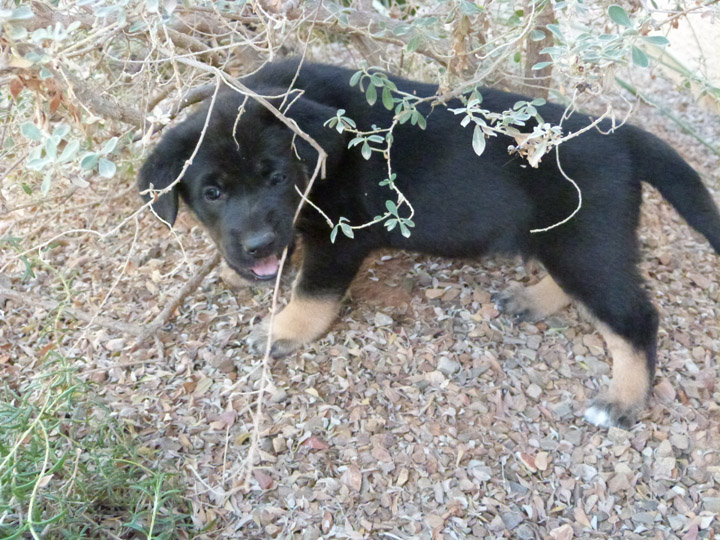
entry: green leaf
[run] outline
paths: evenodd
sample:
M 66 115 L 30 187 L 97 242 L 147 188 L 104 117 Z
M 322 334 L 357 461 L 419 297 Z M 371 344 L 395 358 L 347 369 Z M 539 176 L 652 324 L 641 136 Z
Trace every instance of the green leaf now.
M 559 41 L 564 42 L 565 40 L 564 36 L 561 31 L 559 25 L 555 24 L 548 24 L 547 27 L 558 39 Z
M 44 145 L 46 154 L 49 159 L 54 161 L 57 157 L 57 140 L 55 137 L 51 137 L 46 140 Z
M 649 66 L 649 60 L 647 56 L 642 50 L 635 46 L 632 46 L 632 57 L 633 63 L 644 68 Z
M 539 41 L 543 40 L 546 36 L 546 35 L 543 31 L 538 29 L 534 29 L 530 34 L 530 40 L 533 41 Z
M 531 69 L 534 70 L 541 70 L 548 66 L 552 65 L 552 62 L 544 61 L 546 62 L 540 62 L 533 65 Z
M 27 195 L 31 195 L 33 191 L 32 192 L 32 188 L 27 184 L 22 182 L 21 186 L 23 190 Z
M 386 207 L 389 212 L 393 215 L 397 215 L 397 207 L 393 200 L 386 200 Z
M 361 153 L 364 159 L 369 160 L 372 154 L 372 150 L 368 143 L 365 141 L 362 146 L 361 149 Z
M 70 132 L 70 126 L 67 124 L 61 123 L 56 126 L 53 131 L 53 136 L 56 136 L 62 139 Z
M 21 125 L 21 132 L 27 139 L 35 141 L 40 141 L 42 138 L 42 132 L 33 122 L 27 122 Z
M 409 228 L 402 222 L 400 222 L 400 229 L 402 234 L 405 238 L 409 238 L 411 236 L 411 232 Z
M 88 170 L 93 170 L 98 163 L 99 155 L 94 153 L 89 153 L 83 157 L 80 163 L 81 168 Z
M 366 92 L 366 99 L 369 105 L 373 106 L 377 100 L 377 91 L 375 86 L 371 84 L 368 88 Z
M 388 231 L 392 231 L 398 223 L 398 219 L 394 218 L 390 219 L 388 219 L 385 223 L 385 225 Z
M 12 11 L 8 20 L 11 21 L 23 20 L 30 19 L 34 17 L 31 7 L 29 5 L 25 5 L 17 8 Z
M 113 137 L 104 144 L 103 147 L 100 152 L 101 155 L 106 155 L 110 153 L 114 150 L 116 145 L 118 141 L 118 137 Z
M 47 196 L 51 186 L 51 180 L 52 174 L 51 176 L 50 170 L 45 176 L 42 182 L 41 187 L 41 192 L 43 196 Z
M 361 77 L 362 77 L 363 73 L 362 71 L 358 71 L 354 73 L 349 82 L 350 86 L 355 86 L 359 82 Z
M 65 163 L 73 159 L 79 149 L 80 145 L 79 141 L 75 140 L 68 143 L 64 148 L 62 152 L 58 161 L 60 164 Z
M 463 13 L 467 15 L 474 15 L 485 12 L 485 9 L 483 7 L 479 6 L 473 2 L 463 0 L 460 6 Z
M 473 133 L 472 143 L 473 149 L 478 156 L 481 156 L 484 151 L 486 145 L 486 141 L 484 133 L 482 130 L 481 126 L 476 124 Z
M 663 36 L 643 36 L 642 39 L 648 43 L 658 46 L 662 47 L 666 46 L 670 44 L 669 40 Z
M 410 39 L 406 46 L 408 52 L 414 52 L 420 47 L 422 39 L 420 35 L 415 35 L 414 37 Z
M 99 173 L 102 177 L 109 178 L 113 177 L 116 171 L 116 165 L 112 162 L 103 157 L 99 157 L 98 169 Z
M 418 113 L 418 117 L 417 122 L 418 126 L 423 130 L 427 129 L 426 128 L 426 120 L 424 116 L 422 114 Z
M 392 94 L 389 88 L 387 86 L 383 88 L 382 97 L 382 102 L 386 109 L 391 110 L 393 109 L 394 105 Z
M 334 244 L 336 239 L 337 233 L 339 228 L 339 224 L 335 226 L 331 232 L 330 238 L 332 243 Z
M 618 5 L 611 5 L 608 9 L 608 13 L 611 19 L 615 22 L 620 25 L 628 28 L 632 27 L 631 21 L 627 13 L 624 8 Z
M 354 232 L 351 226 L 347 224 L 343 223 L 340 223 L 339 226 L 344 235 L 351 239 L 355 238 L 354 237 Z
M 47 157 L 43 157 L 39 158 L 29 159 L 25 165 L 26 169 L 32 170 L 39 171 L 43 169 L 49 163 L 50 159 Z

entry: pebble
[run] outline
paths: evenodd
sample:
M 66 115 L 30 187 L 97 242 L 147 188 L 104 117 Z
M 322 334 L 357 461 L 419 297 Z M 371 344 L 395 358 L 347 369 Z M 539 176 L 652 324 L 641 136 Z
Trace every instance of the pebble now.
M 534 350 L 538 350 L 540 346 L 542 340 L 541 336 L 537 335 L 533 335 L 528 337 L 526 344 L 528 348 Z
M 702 502 L 704 510 L 713 513 L 720 514 L 720 497 L 705 497 Z
M 535 535 L 531 527 L 527 524 L 521 524 L 517 529 L 514 534 L 518 538 L 522 540 L 531 540 L 535 538 Z
M 501 518 L 506 528 L 509 530 L 515 529 L 524 519 L 522 514 L 518 512 L 506 512 L 501 515 Z
M 542 390 L 536 383 L 532 383 L 527 387 L 526 391 L 527 395 L 533 399 L 537 399 L 541 396 L 542 392 Z
M 391 326 L 393 323 L 393 319 L 386 314 L 379 312 L 374 315 L 374 324 L 379 327 L 387 326 Z
M 552 406 L 553 413 L 557 418 L 562 419 L 568 416 L 572 413 L 572 405 L 567 402 L 561 402 Z
M 451 375 L 458 371 L 461 367 L 460 363 L 448 357 L 441 357 L 438 362 L 437 367 L 438 371 L 439 371 L 447 376 Z
M 671 442 L 666 439 L 661 442 L 658 447 L 656 451 L 656 456 L 659 458 L 670 457 L 674 457 L 674 453 Z

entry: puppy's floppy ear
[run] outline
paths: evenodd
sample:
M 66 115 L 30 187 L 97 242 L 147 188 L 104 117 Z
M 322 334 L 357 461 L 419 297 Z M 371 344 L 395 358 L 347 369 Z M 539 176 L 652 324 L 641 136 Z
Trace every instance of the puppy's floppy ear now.
M 341 134 L 335 129 L 324 125 L 328 120 L 336 116 L 337 109 L 326 106 L 309 99 L 302 97 L 295 101 L 286 113 L 287 116 L 295 120 L 299 127 L 319 144 L 328 155 L 326 165 L 328 175 L 339 164 L 347 147 L 347 141 L 346 134 Z M 314 147 L 300 137 L 295 137 L 295 145 L 298 155 L 311 173 L 314 168 L 318 155 Z
M 147 158 L 140 171 L 138 178 L 138 188 L 140 192 L 146 191 L 152 185 L 154 190 L 160 190 L 166 188 L 176 180 L 194 149 L 200 134 L 201 126 L 195 114 L 185 121 L 165 134 L 159 143 Z M 157 215 L 171 226 L 175 223 L 179 205 L 179 182 L 168 192 L 160 195 L 152 204 L 153 209 Z M 152 198 L 151 194 L 143 192 L 142 197 L 146 202 Z

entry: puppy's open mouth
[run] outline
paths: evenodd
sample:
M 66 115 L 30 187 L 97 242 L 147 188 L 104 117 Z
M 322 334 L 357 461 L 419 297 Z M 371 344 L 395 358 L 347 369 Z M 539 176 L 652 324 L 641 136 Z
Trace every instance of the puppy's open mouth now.
M 268 280 L 274 278 L 277 274 L 279 267 L 279 258 L 275 255 L 271 255 L 260 260 L 254 265 L 250 267 L 250 270 L 256 279 L 263 280 Z

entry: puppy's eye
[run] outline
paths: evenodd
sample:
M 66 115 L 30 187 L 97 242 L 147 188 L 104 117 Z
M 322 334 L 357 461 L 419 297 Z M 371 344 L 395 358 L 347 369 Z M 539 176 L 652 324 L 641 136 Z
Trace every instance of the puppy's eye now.
M 271 175 L 270 181 L 270 185 L 272 186 L 276 186 L 284 183 L 287 179 L 287 175 L 283 173 L 276 172 Z
M 215 186 L 209 186 L 204 188 L 203 192 L 203 196 L 206 200 L 210 201 L 214 201 L 220 198 L 221 194 L 221 190 Z

